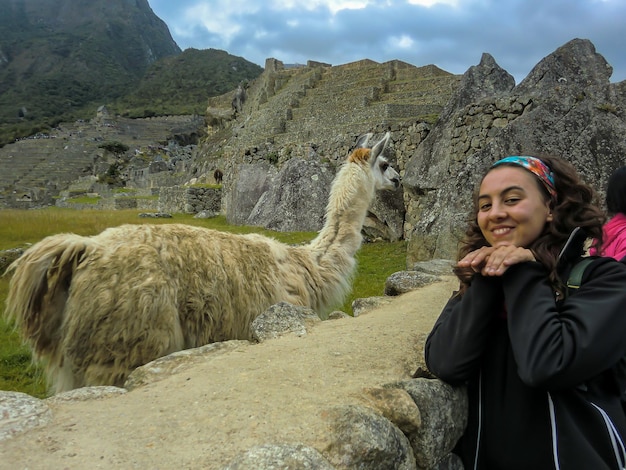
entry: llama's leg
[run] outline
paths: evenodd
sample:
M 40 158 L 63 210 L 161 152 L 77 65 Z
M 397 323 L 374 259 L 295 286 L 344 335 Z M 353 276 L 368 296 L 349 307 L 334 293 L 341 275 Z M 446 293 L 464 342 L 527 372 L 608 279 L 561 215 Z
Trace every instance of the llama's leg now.
M 177 305 L 177 288 L 175 284 L 166 280 L 164 275 L 158 272 L 147 275 L 142 271 L 134 277 L 130 274 L 111 280 L 104 277 L 93 269 L 74 279 L 71 294 L 68 300 L 64 333 L 66 360 L 70 362 L 77 386 L 112 385 L 123 386 L 125 379 L 133 369 L 164 355 L 184 348 Z
M 185 348 L 176 306 L 170 304 L 155 306 L 157 310 L 147 314 L 146 318 L 151 318 L 150 324 L 136 337 L 122 343 L 118 342 L 119 348 L 117 353 L 109 354 L 104 349 L 102 355 L 95 355 L 92 361 L 87 366 L 84 373 L 84 380 L 86 385 L 94 385 L 109 384 L 122 387 L 129 374 L 136 368 L 158 358 Z

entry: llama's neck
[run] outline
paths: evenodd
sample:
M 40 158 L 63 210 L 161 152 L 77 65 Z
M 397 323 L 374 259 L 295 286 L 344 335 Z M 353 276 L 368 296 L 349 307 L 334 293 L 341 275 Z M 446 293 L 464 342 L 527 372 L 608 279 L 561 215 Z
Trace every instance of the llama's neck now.
M 322 269 L 326 265 L 335 269 L 345 266 L 346 274 L 350 274 L 354 265 L 353 259 L 362 242 L 361 230 L 369 207 L 374 197 L 374 179 L 368 164 L 349 162 L 342 167 L 334 181 L 331 190 L 327 208 L 325 224 L 317 237 L 311 242 L 310 247 L 316 260 Z

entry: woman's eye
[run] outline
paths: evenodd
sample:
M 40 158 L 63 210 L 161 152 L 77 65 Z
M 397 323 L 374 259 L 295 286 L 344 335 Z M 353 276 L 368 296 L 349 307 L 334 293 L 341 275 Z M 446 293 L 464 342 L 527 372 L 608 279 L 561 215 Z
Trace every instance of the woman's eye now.
M 481 211 L 485 211 L 490 209 L 491 205 L 486 203 L 484 204 L 479 205 L 479 210 Z
M 514 204 L 520 200 L 520 198 L 516 197 L 510 197 L 506 199 L 505 198 L 505 203 L 508 204 Z

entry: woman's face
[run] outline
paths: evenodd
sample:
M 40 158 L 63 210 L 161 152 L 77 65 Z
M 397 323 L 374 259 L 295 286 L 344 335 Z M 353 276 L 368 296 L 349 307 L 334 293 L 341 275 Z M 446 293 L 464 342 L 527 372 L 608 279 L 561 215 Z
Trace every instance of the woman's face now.
M 506 166 L 500 166 L 489 171 L 482 181 L 479 189 L 477 221 L 482 233 L 489 245 L 496 247 L 510 245 L 526 248 L 540 236 L 546 223 L 553 221 L 549 202 L 540 187 L 537 177 L 522 167 Z

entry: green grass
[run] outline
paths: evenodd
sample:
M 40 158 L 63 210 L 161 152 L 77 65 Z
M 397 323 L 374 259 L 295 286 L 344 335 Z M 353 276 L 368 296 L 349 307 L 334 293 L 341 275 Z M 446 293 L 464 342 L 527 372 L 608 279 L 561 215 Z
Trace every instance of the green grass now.
M 170 219 L 143 219 L 138 217 L 140 210 L 103 211 L 97 210 L 77 210 L 57 208 L 39 210 L 0 210 L 0 250 L 23 247 L 36 242 L 49 235 L 66 232 L 70 232 L 82 235 L 95 235 L 106 228 L 126 223 L 182 223 L 235 233 L 260 233 L 289 244 L 309 243 L 317 234 L 312 232 L 274 232 L 257 227 L 229 225 L 223 216 L 207 219 L 194 219 L 192 215 L 176 214 Z M 357 255 L 358 268 L 352 291 L 339 309 L 352 314 L 351 304 L 354 299 L 383 295 L 385 281 L 392 273 L 406 269 L 406 242 L 382 243 L 364 243 Z M 40 398 L 47 396 L 45 380 L 40 365 L 32 364 L 30 350 L 23 344 L 11 325 L 0 314 L 0 390 L 19 391 Z M 4 314 L 4 305 L 8 290 L 9 278 L 4 276 L 0 278 L 0 311 Z
M 69 204 L 91 204 L 96 205 L 101 199 L 101 197 L 97 196 L 92 197 L 88 196 L 80 196 L 82 197 L 77 197 L 71 198 L 66 201 Z

